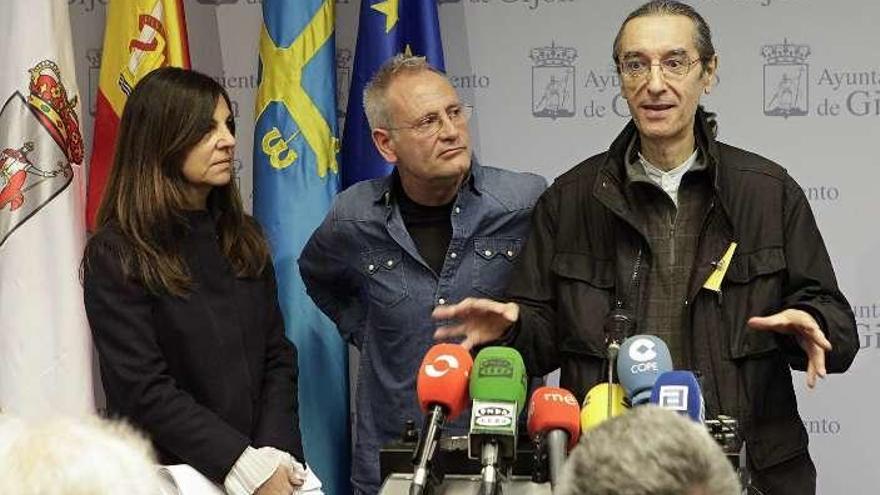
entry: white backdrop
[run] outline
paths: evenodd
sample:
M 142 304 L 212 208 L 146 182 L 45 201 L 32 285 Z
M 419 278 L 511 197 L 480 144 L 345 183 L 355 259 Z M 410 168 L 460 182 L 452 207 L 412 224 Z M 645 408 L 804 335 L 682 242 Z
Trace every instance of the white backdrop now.
M 877 200 L 874 195 L 880 176 L 880 159 L 875 146 L 880 139 L 880 40 L 875 23 L 880 17 L 880 2 L 869 0 L 705 0 L 692 2 L 709 21 L 720 60 L 719 85 L 703 103 L 718 114 L 721 140 L 749 149 L 780 162 L 804 186 L 834 262 L 840 284 L 856 312 L 862 348 L 849 374 L 827 378 L 813 391 L 805 390 L 803 374 L 794 375 L 801 411 L 811 438 L 811 450 L 818 466 L 820 494 L 868 495 L 877 493 L 880 476 L 870 453 L 880 442 L 880 429 L 874 427 L 874 411 L 878 409 L 877 373 L 869 371 L 880 361 L 880 280 L 880 229 L 874 224 Z M 589 155 L 605 149 L 627 120 L 625 104 L 619 100 L 619 82 L 610 63 L 611 42 L 623 17 L 642 2 L 630 0 L 438 0 L 448 72 L 465 99 L 476 106 L 472 127 L 477 155 L 483 163 L 540 173 L 551 179 Z M 230 92 L 238 122 L 238 179 L 249 204 L 252 177 L 250 168 L 260 0 L 186 0 L 186 7 L 193 66 L 217 78 Z M 94 110 L 106 0 L 69 0 L 83 102 Z M 344 109 L 355 41 L 359 0 L 337 0 L 337 53 L 340 107 Z M 84 111 L 85 143 L 91 145 L 92 116 Z M 559 97 L 544 98 L 553 76 Z

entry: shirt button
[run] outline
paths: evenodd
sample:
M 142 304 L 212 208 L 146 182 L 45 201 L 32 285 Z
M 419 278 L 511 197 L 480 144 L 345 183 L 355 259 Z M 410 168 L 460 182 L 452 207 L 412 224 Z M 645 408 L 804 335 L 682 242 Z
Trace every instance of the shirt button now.
M 492 251 L 490 250 L 485 250 L 484 253 L 485 256 L 490 256 L 492 255 Z
M 388 260 L 386 263 L 386 264 L 388 267 L 392 267 L 394 263 L 393 260 Z
M 446 303 L 445 299 L 443 298 L 439 298 L 438 300 L 438 304 L 443 305 Z
M 450 258 L 454 259 L 457 258 L 457 253 L 453 252 L 451 253 L 450 254 Z
M 375 267 L 375 265 L 371 264 L 367 267 L 370 272 L 374 271 Z
M 461 210 L 460 207 L 456 206 L 454 208 L 454 212 L 455 214 L 459 214 Z
M 508 257 L 512 257 L 514 253 L 512 252 L 514 251 L 508 250 L 506 253 Z

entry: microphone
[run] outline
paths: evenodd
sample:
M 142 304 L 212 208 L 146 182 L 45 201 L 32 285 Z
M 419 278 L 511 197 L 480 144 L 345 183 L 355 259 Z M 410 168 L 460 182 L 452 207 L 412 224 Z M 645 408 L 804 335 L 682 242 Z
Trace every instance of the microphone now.
M 606 358 L 608 362 L 607 377 L 607 383 L 610 384 L 614 383 L 614 369 L 621 344 L 629 333 L 634 333 L 635 322 L 630 312 L 625 310 L 621 307 L 617 307 L 605 318 L 604 327 L 606 346 Z
M 538 440 L 543 436 L 547 446 L 549 461 L 549 473 L 551 488 L 555 488 L 556 483 L 559 479 L 568 451 L 576 445 L 580 434 L 579 409 L 577 400 L 571 392 L 562 388 L 545 386 L 537 389 L 533 392 L 529 408 L 527 426 L 529 434 L 533 439 Z
M 444 343 L 433 346 L 424 357 L 417 376 L 417 396 L 421 409 L 426 415 L 417 446 L 413 456 L 414 473 L 409 493 L 413 495 L 420 495 L 424 493 L 428 485 L 432 467 L 432 460 L 438 445 L 443 424 L 447 419 L 454 420 L 466 407 L 469 399 L 468 392 L 469 376 L 473 365 L 473 361 L 468 351 L 459 345 Z
M 527 378 L 522 357 L 516 350 L 506 347 L 486 347 L 477 354 L 474 364 L 474 370 L 470 378 L 470 394 L 473 399 L 472 413 L 469 435 L 469 458 L 476 459 L 479 451 L 482 467 L 482 477 L 481 494 L 486 495 L 494 495 L 499 485 L 499 464 L 511 462 L 515 458 L 517 431 L 517 418 L 524 406 L 526 395 L 526 382 Z
M 621 415 L 628 409 L 625 398 L 626 396 L 624 389 L 618 384 L 608 384 L 603 382 L 591 388 L 586 395 L 583 403 L 583 407 L 580 413 L 580 424 L 582 433 L 586 434 L 587 431 L 597 426 L 603 422 L 614 417 Z
M 652 387 L 661 373 L 672 371 L 672 360 L 667 346 L 660 338 L 650 335 L 635 335 L 625 340 L 621 347 L 617 363 L 617 370 L 620 382 L 634 406 L 645 404 L 649 401 Z
M 705 405 L 700 386 L 694 373 L 687 371 L 668 371 L 659 376 L 651 391 L 650 403 L 655 404 L 662 408 L 671 410 L 688 417 L 694 421 L 703 424 L 705 420 Z

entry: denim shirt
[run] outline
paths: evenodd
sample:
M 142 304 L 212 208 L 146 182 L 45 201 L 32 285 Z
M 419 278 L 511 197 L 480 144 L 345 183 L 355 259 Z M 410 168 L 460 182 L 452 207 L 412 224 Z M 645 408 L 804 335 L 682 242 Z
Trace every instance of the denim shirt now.
M 356 437 L 352 471 L 353 484 L 364 493 L 379 492 L 379 449 L 393 439 L 399 438 L 407 420 L 422 421 L 415 390 L 417 372 L 424 355 L 434 343 L 433 334 L 437 325 L 430 316 L 435 305 L 457 302 L 468 296 L 500 298 L 528 234 L 531 209 L 547 184 L 541 176 L 481 166 L 472 161 L 470 176 L 461 186 L 451 212 L 452 235 L 441 272 L 436 274 L 420 255 L 406 228 L 393 192 L 393 176 L 358 183 L 338 195 L 326 218 L 308 241 L 298 262 L 307 291 L 319 308 L 336 323 L 341 336 L 360 350 L 356 398 Z M 467 411 L 448 427 L 451 432 L 461 434 L 466 431 L 469 415 Z

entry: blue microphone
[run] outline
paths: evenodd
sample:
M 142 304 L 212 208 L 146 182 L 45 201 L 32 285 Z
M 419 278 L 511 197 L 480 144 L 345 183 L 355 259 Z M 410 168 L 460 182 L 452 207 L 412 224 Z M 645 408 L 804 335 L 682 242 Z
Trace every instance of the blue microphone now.
M 694 421 L 702 424 L 705 420 L 705 405 L 700 386 L 694 373 L 687 371 L 669 371 L 659 376 L 651 392 L 650 403 L 665 409 L 671 410 L 688 417 Z
M 667 346 L 660 338 L 650 335 L 635 335 L 625 340 L 621 346 L 617 362 L 617 370 L 621 386 L 623 387 L 633 406 L 643 405 L 649 401 L 652 388 L 660 375 L 673 369 L 671 356 Z

